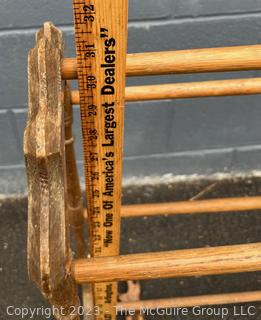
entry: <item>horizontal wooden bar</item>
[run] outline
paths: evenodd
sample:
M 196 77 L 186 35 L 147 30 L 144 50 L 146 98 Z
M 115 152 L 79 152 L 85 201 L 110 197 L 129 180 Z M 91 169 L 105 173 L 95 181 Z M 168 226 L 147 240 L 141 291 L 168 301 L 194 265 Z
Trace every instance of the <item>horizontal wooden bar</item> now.
M 146 216 L 169 215 L 189 214 L 204 213 L 221 213 L 235 211 L 247 211 L 261 209 L 261 196 L 255 197 L 227 198 L 220 199 L 216 199 L 185 201 L 172 202 L 147 204 L 129 205 L 122 206 L 121 213 L 121 217 L 137 217 Z
M 72 274 L 78 283 L 119 281 L 178 277 L 214 275 L 243 272 L 261 271 L 261 243 L 249 244 L 207 248 L 180 250 L 165 252 L 133 254 L 123 256 L 95 258 L 80 260 L 75 260 L 72 265 Z
M 205 295 L 197 296 L 181 297 L 161 299 L 148 300 L 121 302 L 117 304 L 118 310 L 135 310 L 139 311 L 143 309 L 172 308 L 201 306 L 214 305 L 219 305 L 234 304 L 252 302 L 261 301 L 261 291 L 254 291 L 250 292 L 246 292 L 219 294 Z
M 241 46 L 214 48 L 194 49 L 186 50 L 155 52 L 128 54 L 127 57 L 127 67 L 126 76 L 144 76 L 149 75 L 193 73 L 214 72 L 252 70 L 256 70 L 261 68 L 261 45 L 251 45 L 249 46 Z M 75 58 L 68 58 L 63 60 L 62 67 L 62 75 L 63 79 L 77 79 L 77 62 Z
M 126 87 L 125 95 L 125 99 L 127 102 L 134 101 L 161 100 L 168 99 L 179 99 L 190 98 L 209 97 L 243 95 L 248 95 L 261 94 L 261 78 L 251 78 L 249 79 L 223 80 L 185 83 L 166 84 L 141 86 Z M 72 104 L 79 104 L 80 100 L 79 91 L 72 91 L 71 96 Z
M 153 100 L 176 99 L 192 98 L 222 96 L 244 95 L 261 94 L 261 78 L 252 78 L 250 79 L 222 80 L 216 81 L 193 82 L 189 83 L 180 83 L 168 84 L 154 85 L 142 86 L 126 87 L 126 101 L 140 101 Z
M 257 196 L 255 197 L 248 197 L 228 198 L 214 199 L 186 201 L 181 201 L 162 203 L 143 204 L 133 205 L 126 205 L 122 206 L 121 213 L 121 217 L 125 218 L 136 217 L 148 216 L 169 215 L 195 214 L 212 213 L 216 214 L 221 213 L 237 211 L 244 211 L 261 210 L 261 196 Z M 87 210 L 85 213 L 87 214 Z

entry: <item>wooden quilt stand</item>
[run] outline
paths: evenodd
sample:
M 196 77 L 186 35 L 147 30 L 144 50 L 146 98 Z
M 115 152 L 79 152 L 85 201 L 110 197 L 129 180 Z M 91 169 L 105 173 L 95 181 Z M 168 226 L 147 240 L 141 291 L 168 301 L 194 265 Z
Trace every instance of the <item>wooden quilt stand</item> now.
M 72 104 L 79 104 L 81 99 L 78 91 L 71 91 L 69 80 L 78 78 L 76 58 L 63 58 L 64 43 L 62 32 L 49 23 L 45 23 L 43 27 L 36 35 L 36 47 L 30 51 L 28 63 L 29 85 L 29 99 L 28 118 L 24 136 L 24 150 L 28 180 L 28 265 L 30 278 L 53 306 L 56 319 L 80 319 L 79 313 L 72 312 L 72 308 L 79 311 L 80 303 L 76 284 L 84 284 L 84 305 L 93 308 L 93 315 L 85 315 L 85 319 L 115 319 L 116 312 L 108 318 L 105 311 L 101 314 L 95 314 L 91 284 L 132 280 L 211 275 L 256 271 L 261 270 L 261 243 L 247 244 L 208 248 L 191 249 L 168 252 L 88 257 L 84 234 L 87 216 L 83 208 L 74 150 L 72 130 Z M 251 46 L 133 54 L 127 55 L 126 76 L 180 73 L 213 72 L 249 70 L 261 69 L 261 44 Z M 261 78 L 245 79 L 132 87 L 127 87 L 125 92 L 127 101 L 186 98 L 195 97 L 254 94 L 261 94 Z M 212 213 L 261 209 L 261 197 L 205 200 L 147 205 L 122 206 L 121 213 L 122 218 L 147 215 Z M 137 310 L 141 307 L 148 308 L 222 304 L 257 301 L 261 299 L 261 291 L 145 301 L 131 301 L 117 302 L 119 307 Z M 75 237 L 77 256 L 73 256 L 70 247 L 70 233 Z M 97 298 L 94 292 L 94 306 Z M 88 234 L 92 241 L 93 233 Z M 112 306 L 116 301 L 107 303 Z

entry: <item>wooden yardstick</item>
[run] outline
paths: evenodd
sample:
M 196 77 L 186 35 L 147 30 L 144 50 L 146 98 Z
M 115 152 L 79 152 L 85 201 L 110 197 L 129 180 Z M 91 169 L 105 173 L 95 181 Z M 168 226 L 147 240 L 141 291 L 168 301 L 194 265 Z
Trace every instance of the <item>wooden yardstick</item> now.
M 109 256 L 119 255 L 120 235 L 120 216 L 122 172 L 123 138 L 124 106 L 124 100 L 126 69 L 127 34 L 128 12 L 128 0 L 73 0 L 76 48 L 77 54 L 79 91 L 84 153 L 84 162 L 86 181 L 86 192 L 92 257 Z M 117 283 L 103 283 L 94 285 L 95 318 L 101 320 L 116 319 L 115 308 L 117 300 Z

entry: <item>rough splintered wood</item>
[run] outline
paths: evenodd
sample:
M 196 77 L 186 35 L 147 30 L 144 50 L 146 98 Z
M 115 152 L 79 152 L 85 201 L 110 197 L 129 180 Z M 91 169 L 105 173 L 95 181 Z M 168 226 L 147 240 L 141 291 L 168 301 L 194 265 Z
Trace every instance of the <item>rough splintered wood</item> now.
M 28 262 L 29 276 L 40 289 L 43 294 L 56 309 L 56 319 L 78 319 L 78 316 L 71 314 L 71 306 L 78 306 L 79 301 L 76 291 L 76 286 L 68 271 L 71 260 L 69 245 L 69 237 L 66 213 L 65 192 L 64 124 L 63 117 L 63 85 L 61 81 L 61 72 L 60 67 L 64 43 L 62 33 L 50 23 L 45 23 L 43 27 L 36 35 L 36 47 L 30 51 L 28 62 L 29 86 L 29 107 L 27 124 L 24 135 L 24 149 L 28 180 Z

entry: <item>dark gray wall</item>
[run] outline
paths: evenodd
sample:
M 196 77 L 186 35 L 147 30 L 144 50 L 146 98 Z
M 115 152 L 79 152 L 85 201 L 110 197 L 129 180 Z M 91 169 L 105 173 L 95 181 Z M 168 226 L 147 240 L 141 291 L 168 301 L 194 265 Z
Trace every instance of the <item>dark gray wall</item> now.
M 248 97 L 235 97 L 183 100 L 127 104 L 125 115 L 125 177 L 171 173 L 176 174 L 207 173 L 225 171 L 243 171 L 261 168 L 261 96 Z M 0 159 L 0 193 L 9 193 L 24 192 L 25 181 L 22 148 L 22 140 L 27 108 L 27 51 L 34 46 L 34 34 L 44 21 L 50 20 L 65 31 L 67 43 L 66 56 L 74 56 L 74 49 L 71 1 L 58 0 L 54 1 L 48 0 L 0 0 Z M 261 0 L 185 0 L 130 0 L 129 52 L 136 52 L 252 44 L 261 43 Z M 155 83 L 243 77 L 260 76 L 260 71 L 244 72 L 245 73 L 154 77 L 127 80 L 130 84 L 137 83 Z M 78 158 L 80 167 L 82 159 L 80 141 L 80 127 L 77 107 L 75 111 Z

